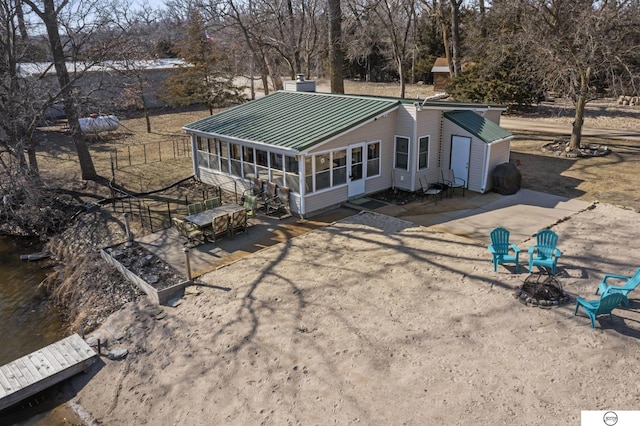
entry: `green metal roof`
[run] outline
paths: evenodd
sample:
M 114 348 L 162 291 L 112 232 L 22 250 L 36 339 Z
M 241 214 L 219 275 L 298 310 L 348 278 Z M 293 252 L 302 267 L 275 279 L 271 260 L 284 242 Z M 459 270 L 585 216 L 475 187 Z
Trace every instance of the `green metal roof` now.
M 488 120 L 473 111 L 466 111 L 452 111 L 444 113 L 444 117 L 467 131 L 473 135 L 479 138 L 486 143 L 490 143 L 494 141 L 504 139 L 513 135 L 512 134 L 490 120 Z
M 303 151 L 395 108 L 400 105 L 398 99 L 379 99 L 354 96 L 318 93 L 278 91 L 272 94 L 186 125 L 182 128 L 188 132 L 196 132 L 231 137 L 246 141 L 257 142 L 299 151 Z

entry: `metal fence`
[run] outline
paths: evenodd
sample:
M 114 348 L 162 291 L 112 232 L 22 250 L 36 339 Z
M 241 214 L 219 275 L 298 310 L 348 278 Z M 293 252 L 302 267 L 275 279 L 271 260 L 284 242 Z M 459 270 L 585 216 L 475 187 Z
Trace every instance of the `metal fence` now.
M 111 164 L 117 169 L 124 167 L 165 161 L 170 159 L 174 160 L 180 158 L 191 157 L 191 146 L 189 137 L 185 136 L 168 140 L 125 146 L 114 149 L 111 153 Z
M 205 187 L 200 191 L 182 196 L 169 195 L 164 191 L 151 194 L 146 194 L 137 196 L 116 188 L 112 188 L 112 200 L 111 207 L 114 212 L 127 213 L 130 223 L 140 227 L 145 233 L 152 233 L 172 226 L 172 217 L 177 217 L 187 215 L 187 205 L 199 201 L 214 197 L 222 197 L 222 190 L 218 187 Z

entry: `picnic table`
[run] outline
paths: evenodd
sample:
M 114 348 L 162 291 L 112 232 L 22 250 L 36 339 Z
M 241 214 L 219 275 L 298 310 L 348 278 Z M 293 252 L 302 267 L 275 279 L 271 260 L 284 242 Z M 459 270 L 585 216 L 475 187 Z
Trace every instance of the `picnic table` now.
M 244 206 L 231 203 L 232 204 L 224 204 L 220 206 L 205 210 L 201 212 L 190 215 L 184 217 L 184 220 L 196 224 L 198 227 L 203 228 L 211 226 L 213 219 L 218 216 L 222 214 L 229 214 L 230 216 L 235 213 L 244 209 Z

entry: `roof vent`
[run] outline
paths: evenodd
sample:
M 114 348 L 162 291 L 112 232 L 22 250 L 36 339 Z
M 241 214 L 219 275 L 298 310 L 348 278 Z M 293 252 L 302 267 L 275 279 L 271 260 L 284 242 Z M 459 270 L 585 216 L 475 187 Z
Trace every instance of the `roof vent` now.
M 316 92 L 316 81 L 308 81 L 304 79 L 304 74 L 297 74 L 297 80 L 290 80 L 284 81 L 284 90 L 288 91 L 303 92 Z

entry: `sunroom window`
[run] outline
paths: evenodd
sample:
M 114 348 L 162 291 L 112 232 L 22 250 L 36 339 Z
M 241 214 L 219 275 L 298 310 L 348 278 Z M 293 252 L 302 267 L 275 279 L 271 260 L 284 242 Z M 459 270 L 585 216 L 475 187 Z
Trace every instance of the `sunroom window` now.
M 283 155 L 278 153 L 270 152 L 270 170 L 271 176 L 269 180 L 279 186 L 283 186 L 284 182 L 283 177 L 284 177 L 283 164 Z
M 269 180 L 269 167 L 268 160 L 269 160 L 267 152 L 262 150 L 256 149 L 256 170 L 258 177 L 265 180 Z
M 243 149 L 243 163 L 244 177 L 248 179 L 255 177 L 255 169 L 254 148 L 244 146 Z
M 208 161 L 208 167 L 212 169 L 219 170 L 219 158 L 217 148 L 218 144 L 216 139 L 207 139 Z
M 318 191 L 327 188 L 331 187 L 331 172 L 330 153 L 324 153 L 326 154 L 316 155 L 315 158 L 315 189 Z
M 230 174 L 232 175 L 241 177 L 242 175 L 241 153 L 241 149 L 240 145 L 236 144 L 229 144 L 229 153 L 231 168 Z
M 289 188 L 293 192 L 299 192 L 299 167 L 298 162 L 295 157 L 291 156 L 284 156 L 285 162 L 285 186 Z
M 290 156 L 280 153 L 257 149 L 236 143 L 226 142 L 215 139 L 196 137 L 196 143 L 198 155 L 198 167 L 217 170 L 235 177 L 250 179 L 256 177 L 273 182 L 280 186 L 286 186 L 293 192 L 299 192 L 300 188 L 299 177 L 299 165 L 295 156 Z
M 228 144 L 225 142 L 220 141 L 219 143 L 220 161 L 221 168 L 221 172 L 225 173 L 229 173 L 229 153 Z
M 313 157 L 305 157 L 305 193 L 310 193 L 314 192 L 313 181 L 314 174 L 313 171 Z

